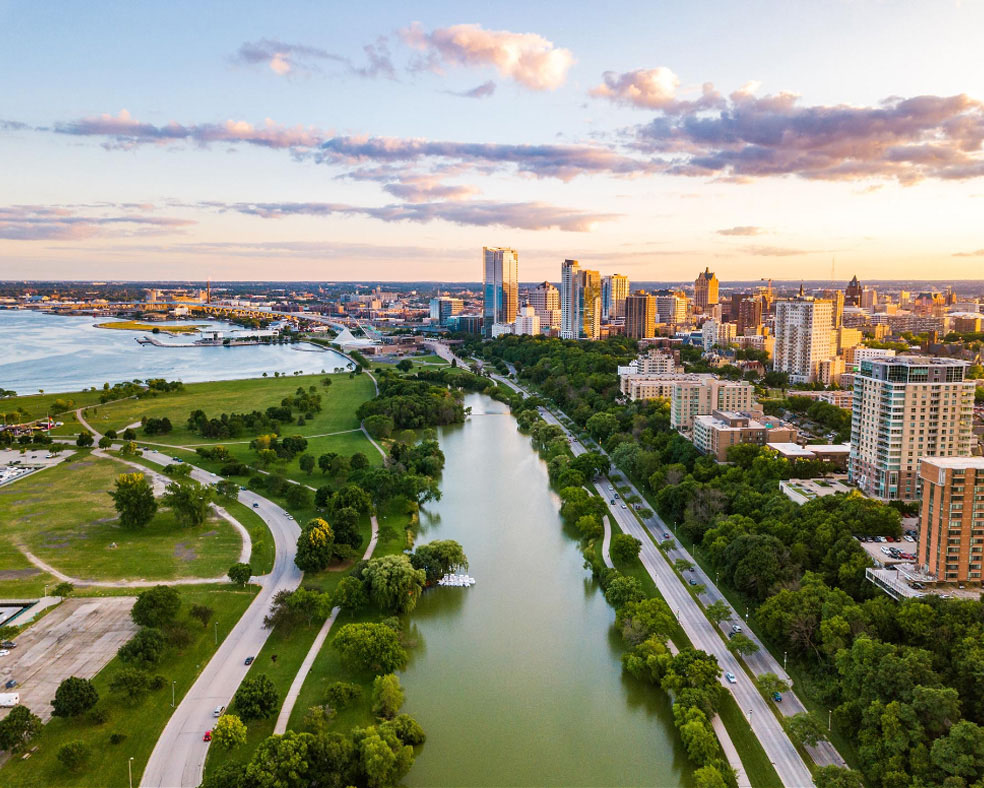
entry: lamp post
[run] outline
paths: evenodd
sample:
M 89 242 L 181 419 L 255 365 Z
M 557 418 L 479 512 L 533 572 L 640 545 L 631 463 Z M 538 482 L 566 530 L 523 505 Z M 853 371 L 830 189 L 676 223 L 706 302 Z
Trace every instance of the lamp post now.
M 217 647 L 217 622 L 218 621 L 214 622 L 214 636 L 215 644 Z
M 176 680 L 172 680 L 172 710 L 175 706 L 175 692 Z
M 784 671 L 786 670 L 787 666 L 787 660 L 788 652 L 784 651 Z
M 751 723 L 752 713 L 752 709 L 750 708 L 748 711 L 748 719 L 750 725 Z
M 48 586 L 49 585 L 45 584 L 44 589 L 44 598 L 47 598 L 48 594 Z
M 832 731 L 831 730 L 832 716 L 832 710 L 828 710 L 828 732 Z
M 132 788 L 132 761 L 135 759 L 131 756 L 128 760 L 128 774 L 129 788 Z
M 746 611 L 745 620 L 747 624 L 750 610 L 748 606 L 746 606 Z

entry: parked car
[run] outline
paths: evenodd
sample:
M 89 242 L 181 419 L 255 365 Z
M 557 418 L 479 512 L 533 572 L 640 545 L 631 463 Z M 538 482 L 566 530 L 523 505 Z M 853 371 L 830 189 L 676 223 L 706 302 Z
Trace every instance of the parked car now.
M 182 459 L 178 457 L 172 457 L 173 461 L 177 463 L 182 463 L 184 462 L 183 459 Z
M 778 692 L 774 692 L 772 695 L 772 699 L 777 703 L 782 701 L 782 695 Z
M 733 638 L 737 633 L 733 632 L 728 632 L 727 636 L 728 636 L 729 639 Z
M 210 742 L 212 737 L 212 734 L 211 730 L 207 730 L 204 734 L 203 737 L 203 741 L 206 742 Z
M 0 649 L 0 657 L 6 656 L 10 654 L 10 651 L 7 649 Z
M 9 649 L 17 648 L 15 647 L 17 646 L 16 642 L 7 640 L 0 642 L 0 648 Z
M 916 581 L 912 581 L 910 584 L 912 588 L 919 590 L 924 588 L 924 584 L 920 582 Z
M 728 682 L 735 685 L 737 680 L 735 674 L 729 672 L 725 672 L 725 677 Z
M 255 659 L 254 656 L 247 656 L 244 661 L 244 665 L 251 665 Z
M 743 631 L 741 626 L 737 624 L 733 624 L 732 627 L 732 632 L 735 633 L 740 633 Z
M 4 689 L 11 689 L 17 686 L 18 682 L 14 679 L 9 679 L 4 685 Z

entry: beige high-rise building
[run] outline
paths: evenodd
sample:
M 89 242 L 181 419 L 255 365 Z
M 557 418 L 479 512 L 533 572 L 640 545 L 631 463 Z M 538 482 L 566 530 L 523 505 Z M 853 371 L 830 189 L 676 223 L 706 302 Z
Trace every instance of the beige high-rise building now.
M 620 274 L 613 274 L 602 277 L 602 319 L 607 322 L 625 316 L 624 309 L 625 300 L 630 293 L 630 282 L 628 277 Z
M 706 311 L 708 307 L 719 303 L 718 291 L 719 289 L 719 282 L 715 274 L 706 267 L 704 272 L 698 275 L 695 281 L 695 290 L 694 305 L 696 310 L 701 311 Z
M 643 291 L 638 291 L 625 299 L 624 307 L 625 311 L 625 333 L 628 337 L 638 339 L 655 337 L 656 310 L 656 298 L 652 295 L 648 294 Z
M 984 457 L 922 458 L 919 470 L 922 503 L 921 507 L 918 564 L 923 570 L 944 582 L 980 585 L 984 560 Z
M 601 277 L 598 271 L 585 269 L 580 271 L 578 284 L 579 288 L 579 303 L 581 334 L 582 338 L 595 340 L 600 337 L 601 327 Z
M 516 318 L 518 311 L 518 253 L 515 249 L 498 247 L 483 247 L 483 331 L 486 338 L 491 338 L 493 325 L 500 323 L 512 323 Z
M 866 495 L 884 500 L 913 500 L 919 496 L 918 466 L 921 457 L 965 457 L 970 455 L 973 442 L 972 426 L 975 382 L 964 378 L 969 363 L 953 359 L 915 356 L 899 356 L 894 358 L 863 359 L 854 375 L 854 387 L 849 476 Z
M 561 324 L 561 337 L 567 339 L 598 339 L 600 335 L 601 321 L 601 278 L 599 272 L 580 268 L 578 261 L 568 259 L 563 262 L 562 269 L 560 298 L 562 315 Z
M 670 414 L 670 426 L 675 429 L 692 428 L 694 416 L 707 415 L 716 410 L 739 412 L 752 411 L 755 407 L 754 388 L 748 381 L 729 381 L 710 376 L 700 375 L 688 380 L 679 381 L 673 385 L 670 396 L 671 409 Z
M 561 320 L 560 294 L 557 288 L 549 282 L 544 281 L 532 289 L 529 293 L 528 302 L 534 309 L 540 321 L 541 328 L 559 329 Z
M 659 323 L 675 325 L 684 325 L 687 321 L 687 296 L 681 292 L 667 292 L 656 293 L 657 319 Z
M 804 298 L 775 302 L 775 342 L 773 364 L 775 371 L 788 373 L 791 383 L 811 383 L 818 379 L 820 363 L 831 358 L 831 334 L 833 323 L 833 304 L 829 301 Z

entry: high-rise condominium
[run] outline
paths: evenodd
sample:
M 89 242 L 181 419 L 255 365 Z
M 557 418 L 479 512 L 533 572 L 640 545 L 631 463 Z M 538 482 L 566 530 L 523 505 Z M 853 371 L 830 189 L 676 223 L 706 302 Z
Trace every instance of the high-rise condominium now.
M 561 337 L 567 339 L 597 339 L 600 334 L 601 312 L 601 278 L 597 271 L 581 270 L 577 261 L 568 259 L 562 263 L 561 289 L 560 296 L 562 317 L 561 324 Z
M 687 319 L 687 297 L 683 292 L 673 291 L 658 291 L 656 295 L 656 305 L 658 317 L 658 322 L 673 325 L 683 325 Z
M 638 291 L 625 299 L 625 333 L 628 337 L 637 339 L 655 337 L 656 310 L 656 297 L 642 291 Z
M 483 247 L 483 280 L 484 284 L 483 331 L 485 337 L 491 338 L 493 325 L 497 323 L 511 323 L 515 321 L 518 311 L 518 252 L 512 248 Z
M 984 560 L 984 484 L 984 457 L 923 458 L 920 462 L 919 475 L 921 486 L 921 508 L 918 565 L 941 581 L 980 585 Z
M 804 298 L 776 302 L 775 321 L 775 342 L 773 363 L 775 371 L 788 373 L 791 383 L 812 383 L 819 377 L 821 363 L 831 358 L 831 335 L 833 324 L 833 304 L 829 301 Z
M 892 358 L 863 359 L 854 378 L 849 476 L 866 495 L 885 500 L 912 500 L 920 495 L 918 479 L 919 461 L 921 457 L 963 457 L 971 454 L 974 395 L 974 380 L 964 380 L 968 363 L 954 359 L 911 356 L 901 356 Z
M 620 274 L 613 274 L 602 277 L 602 319 L 608 321 L 623 317 L 625 300 L 629 294 L 630 284 L 628 277 Z
M 559 329 L 561 324 L 560 294 L 556 287 L 549 282 L 544 281 L 533 288 L 529 293 L 529 303 L 534 309 L 540 321 L 541 328 L 552 328 Z
M 706 311 L 708 307 L 719 303 L 718 293 L 719 287 L 719 282 L 715 274 L 706 267 L 704 272 L 698 275 L 695 281 L 695 299 L 694 297 L 695 308 L 701 311 Z
M 733 314 L 732 320 L 737 323 L 737 334 L 742 335 L 757 334 L 762 324 L 762 300 L 754 296 L 746 295 L 740 298 L 732 310 Z

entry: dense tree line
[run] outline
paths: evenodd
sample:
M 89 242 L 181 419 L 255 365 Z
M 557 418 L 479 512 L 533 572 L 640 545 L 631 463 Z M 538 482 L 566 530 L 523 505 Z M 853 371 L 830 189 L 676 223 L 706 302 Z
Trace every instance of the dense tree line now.
M 460 392 L 432 384 L 424 380 L 415 380 L 389 374 L 383 376 L 379 383 L 379 396 L 360 405 L 356 413 L 361 420 L 380 415 L 389 417 L 396 428 L 409 429 L 458 423 L 463 422 L 465 414 Z
M 282 425 L 292 424 L 296 412 L 299 425 L 303 425 L 305 419 L 310 419 L 322 409 L 321 396 L 313 385 L 305 389 L 299 386 L 294 393 L 283 398 L 279 406 L 271 406 L 262 411 L 256 410 L 246 413 L 223 413 L 216 417 L 209 417 L 201 408 L 191 412 L 187 421 L 187 427 L 203 437 L 221 439 L 238 437 L 244 434 L 257 434 L 264 432 L 280 435 Z

